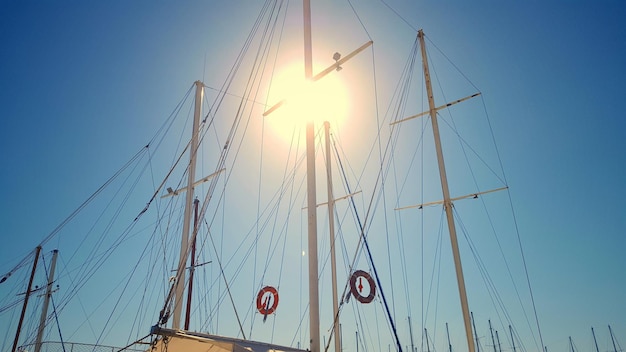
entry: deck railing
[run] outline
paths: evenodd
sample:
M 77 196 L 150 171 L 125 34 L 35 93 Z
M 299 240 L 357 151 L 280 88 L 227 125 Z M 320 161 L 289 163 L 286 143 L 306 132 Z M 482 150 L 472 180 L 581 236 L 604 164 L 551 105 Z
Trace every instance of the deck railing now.
M 118 352 L 122 350 L 122 347 L 107 346 L 90 344 L 66 342 L 64 343 L 47 341 L 42 343 L 40 352 Z M 18 348 L 18 351 L 23 352 L 33 352 L 35 349 L 35 344 L 27 344 Z M 142 352 L 148 350 L 149 346 L 147 345 L 142 349 L 136 347 L 123 349 L 123 351 L 136 352 Z

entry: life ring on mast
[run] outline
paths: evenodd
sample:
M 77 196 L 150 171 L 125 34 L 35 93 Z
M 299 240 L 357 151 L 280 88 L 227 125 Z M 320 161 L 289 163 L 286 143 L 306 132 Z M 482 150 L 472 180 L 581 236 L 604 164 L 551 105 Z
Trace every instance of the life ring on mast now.
M 272 314 L 276 309 L 278 305 L 279 299 L 278 293 L 275 287 L 269 286 L 264 286 L 259 292 L 257 296 L 256 305 L 259 312 L 265 316 Z
M 375 283 L 373 279 L 370 274 L 362 270 L 356 270 L 352 275 L 350 279 L 350 290 L 353 296 L 360 302 L 366 304 L 372 302 L 375 296 L 376 292 L 376 288 Z M 361 295 L 364 287 L 362 281 L 363 277 L 368 282 L 369 288 L 369 295 L 365 296 Z

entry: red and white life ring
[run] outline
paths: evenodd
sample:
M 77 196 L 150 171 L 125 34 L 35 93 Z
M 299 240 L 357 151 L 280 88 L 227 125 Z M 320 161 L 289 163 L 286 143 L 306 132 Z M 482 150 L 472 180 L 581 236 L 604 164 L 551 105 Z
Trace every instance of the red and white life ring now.
M 376 288 L 375 283 L 371 276 L 367 272 L 360 270 L 356 270 L 352 275 L 350 279 L 350 290 L 353 295 L 359 302 L 364 303 L 368 303 L 372 302 L 375 296 L 376 292 Z M 369 296 L 364 296 L 360 294 L 363 290 L 363 285 L 362 281 L 363 277 L 368 282 L 369 288 Z
M 259 312 L 265 316 L 272 314 L 276 309 L 278 305 L 279 299 L 278 293 L 275 287 L 269 286 L 264 286 L 259 292 L 257 296 L 256 305 Z

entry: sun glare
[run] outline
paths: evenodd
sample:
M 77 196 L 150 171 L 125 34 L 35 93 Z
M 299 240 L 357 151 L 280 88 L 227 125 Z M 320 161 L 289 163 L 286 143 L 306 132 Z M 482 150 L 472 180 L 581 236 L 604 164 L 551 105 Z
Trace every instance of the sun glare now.
M 346 119 L 349 108 L 348 93 L 345 86 L 341 80 L 339 72 L 332 72 L 315 82 L 305 80 L 302 64 L 292 65 L 277 75 L 272 84 L 270 94 L 270 105 L 283 101 L 281 106 L 265 117 L 267 123 L 278 137 L 289 143 L 294 133 L 302 135 L 307 122 L 313 121 L 317 129 L 325 121 L 329 121 L 334 128 L 338 128 Z M 301 131 L 295 130 L 301 128 Z

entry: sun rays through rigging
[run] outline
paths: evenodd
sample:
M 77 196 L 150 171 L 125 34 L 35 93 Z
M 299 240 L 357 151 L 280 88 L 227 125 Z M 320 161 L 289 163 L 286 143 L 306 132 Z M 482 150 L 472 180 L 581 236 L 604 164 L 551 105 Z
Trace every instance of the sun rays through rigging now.
M 292 64 L 279 73 L 274 80 L 270 94 L 270 102 L 280 102 L 280 107 L 266 116 L 267 122 L 273 132 L 282 142 L 289 143 L 292 139 L 295 129 L 302 129 L 307 122 L 313 121 L 316 126 L 320 126 L 325 121 L 330 121 L 335 126 L 341 126 L 346 119 L 350 109 L 347 88 L 338 75 L 329 75 L 315 82 L 305 79 L 301 65 Z

